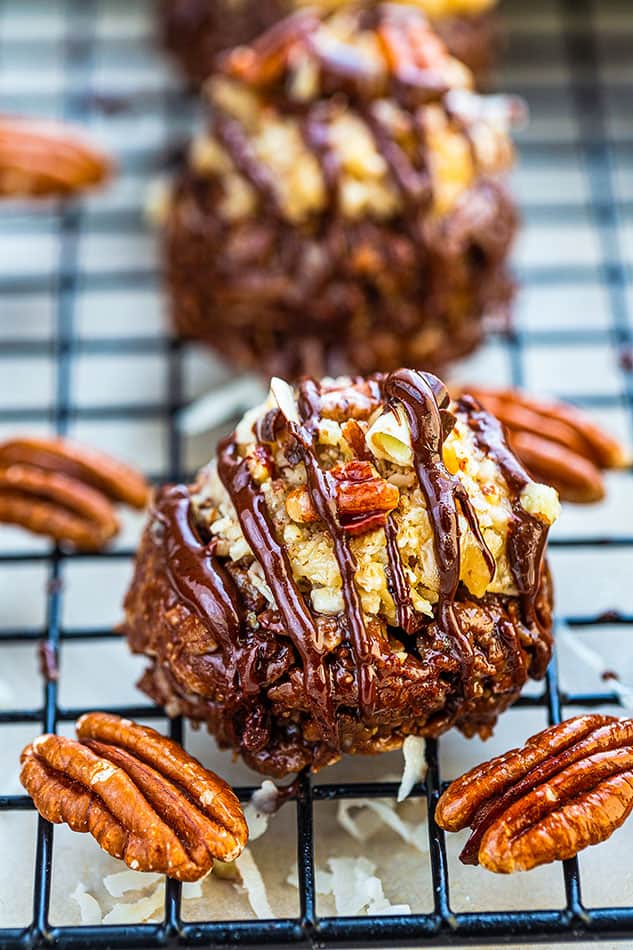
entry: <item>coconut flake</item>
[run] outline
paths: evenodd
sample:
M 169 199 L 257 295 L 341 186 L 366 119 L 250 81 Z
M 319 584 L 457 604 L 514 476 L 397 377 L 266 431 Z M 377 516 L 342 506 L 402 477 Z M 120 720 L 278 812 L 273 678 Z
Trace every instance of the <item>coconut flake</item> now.
M 287 420 L 291 422 L 300 423 L 295 396 L 292 387 L 284 380 L 278 377 L 273 377 L 270 382 L 270 390 L 279 408 Z
M 84 884 L 79 882 L 70 896 L 79 906 L 81 923 L 87 925 L 92 925 L 101 924 L 102 920 L 102 912 L 98 901 L 86 891 Z
M 277 810 L 277 802 L 279 790 L 271 780 L 264 780 L 261 786 L 255 790 L 243 811 L 249 828 L 249 841 L 253 841 L 262 836 L 268 828 L 269 820 Z
M 235 862 L 241 876 L 242 886 L 245 890 L 251 907 L 257 918 L 262 919 L 271 919 L 275 916 L 270 905 L 262 876 L 250 850 L 246 848 Z
M 426 774 L 426 765 L 425 754 L 426 744 L 424 738 L 408 735 L 403 742 L 402 750 L 404 758 L 404 766 L 397 798 L 398 803 L 403 802 L 410 794 L 415 784 L 423 780 Z
M 338 801 L 337 818 L 342 827 L 358 841 L 365 842 L 376 833 L 382 824 L 387 825 L 406 842 L 422 853 L 428 853 L 428 845 L 425 822 L 414 823 L 406 821 L 399 816 L 392 801 L 385 799 L 373 799 L 364 798 Z M 364 812 L 354 819 L 350 813 L 354 809 L 360 809 L 375 815 L 373 821 Z
M 164 907 L 165 895 L 165 884 L 163 879 L 152 893 L 134 902 L 120 903 L 115 904 L 111 911 L 103 919 L 103 924 L 110 924 L 143 923 Z
M 315 867 L 314 871 L 315 883 L 315 891 L 318 895 L 327 896 L 333 893 L 333 874 L 321 868 Z M 289 885 L 299 889 L 298 869 L 294 866 L 288 874 L 286 881 Z
M 594 650 L 585 644 L 565 625 L 560 625 L 557 634 L 558 643 L 565 643 L 574 654 L 582 661 L 601 676 L 609 670 L 603 658 Z M 618 697 L 623 707 L 629 710 L 633 710 L 633 689 L 616 679 L 610 679 L 609 684 L 610 688 Z
M 393 904 L 385 897 L 382 882 L 375 874 L 376 866 L 364 857 L 340 857 L 328 859 L 329 871 L 315 867 L 315 892 L 320 895 L 334 895 L 337 913 L 347 916 L 354 916 L 364 913 L 371 915 L 383 915 L 410 914 L 411 910 L 408 904 Z M 288 875 L 286 883 L 298 889 L 299 885 L 297 868 L 293 868 Z
M 337 811 L 337 820 L 344 830 L 356 840 L 362 843 L 366 842 L 382 827 L 383 821 L 375 812 L 370 809 L 370 799 L 365 799 L 339 800 Z M 352 811 L 358 811 L 357 815 L 352 817 Z
M 362 914 L 393 914 L 410 913 L 410 907 L 406 904 L 394 905 L 385 897 L 382 882 L 375 874 L 376 866 L 365 857 L 351 858 L 339 857 L 329 859 L 328 864 L 332 872 L 333 888 L 336 910 L 339 915 L 354 916 Z
M 160 881 L 164 876 L 158 873 L 143 872 L 127 869 L 122 871 L 105 876 L 103 880 L 104 885 L 109 894 L 113 897 L 120 897 L 130 891 L 142 891 L 147 889 Z

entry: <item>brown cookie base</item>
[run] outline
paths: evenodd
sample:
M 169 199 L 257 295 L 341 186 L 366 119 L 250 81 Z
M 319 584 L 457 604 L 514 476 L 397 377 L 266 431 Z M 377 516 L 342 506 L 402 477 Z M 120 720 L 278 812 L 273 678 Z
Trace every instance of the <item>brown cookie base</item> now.
M 241 4 L 230 3 L 226 0 L 163 0 L 161 20 L 162 42 L 180 63 L 185 73 L 195 85 L 200 85 L 211 73 L 215 57 L 219 52 L 250 41 L 293 10 L 290 0 L 246 0 Z M 435 27 L 453 55 L 467 65 L 473 72 L 478 83 L 485 78 L 494 62 L 496 45 L 495 17 L 492 13 L 469 17 L 449 17 L 435 21 Z
M 249 678 L 257 681 L 257 690 L 245 695 L 235 671 L 235 656 L 225 656 L 215 642 L 211 623 L 206 626 L 178 595 L 169 574 L 167 552 L 170 541 L 166 527 L 154 517 L 145 531 L 137 559 L 135 575 L 126 599 L 125 629 L 132 651 L 150 656 L 150 664 L 139 685 L 153 700 L 165 706 L 170 715 L 182 714 L 206 725 L 221 747 L 234 748 L 253 769 L 278 777 L 309 767 L 315 771 L 338 760 L 343 753 L 375 753 L 399 747 L 406 735 L 437 736 L 454 726 L 467 735 L 489 736 L 499 714 L 515 701 L 528 677 L 542 678 L 551 654 L 551 583 L 544 571 L 536 604 L 537 623 L 526 627 L 517 598 L 489 595 L 478 601 L 461 588 L 455 606 L 461 630 L 473 649 L 474 662 L 468 683 L 463 681 L 463 667 L 452 640 L 441 634 L 432 620 L 414 637 L 386 630 L 381 623 L 374 627 L 376 684 L 374 711 L 369 721 L 359 715 L 356 677 L 343 617 L 317 617 L 325 635 L 343 641 L 328 654 L 334 685 L 338 739 L 336 749 L 323 740 L 311 697 L 305 694 L 301 666 L 277 615 L 251 586 L 240 563 L 223 564 L 239 592 L 241 629 L 238 647 L 248 663 Z M 386 632 L 402 641 L 408 656 L 403 660 L 389 645 Z M 155 505 L 162 506 L 160 492 Z
M 317 376 L 394 370 L 401 365 L 436 371 L 476 348 L 482 337 L 482 318 L 487 314 L 507 310 L 513 290 L 505 263 L 518 220 L 506 188 L 495 180 L 479 180 L 446 218 L 425 222 L 415 235 L 404 219 L 351 221 L 340 216 L 319 223 L 318 230 L 301 229 L 271 215 L 232 224 L 221 219 L 216 212 L 219 185 L 213 181 L 185 173 L 176 189 L 165 233 L 165 256 L 173 322 L 178 335 L 210 344 L 230 361 L 246 369 L 293 378 L 306 373 Z

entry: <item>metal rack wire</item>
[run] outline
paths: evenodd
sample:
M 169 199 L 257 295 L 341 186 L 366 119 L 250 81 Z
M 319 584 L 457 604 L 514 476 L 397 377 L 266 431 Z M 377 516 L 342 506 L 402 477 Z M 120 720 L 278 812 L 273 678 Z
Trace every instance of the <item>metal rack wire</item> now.
M 317 801 L 364 797 L 394 797 L 397 787 L 390 783 L 313 784 L 306 774 L 300 778 L 296 809 L 300 916 L 272 921 L 183 921 L 179 885 L 168 881 L 164 922 L 154 924 L 88 927 L 49 924 L 54 828 L 42 819 L 38 821 L 32 923 L 29 927 L 0 929 L 0 947 L 112 947 L 240 946 L 371 947 L 544 941 L 633 937 L 633 907 L 585 908 L 577 860 L 562 865 L 566 902 L 563 909 L 455 913 L 451 907 L 449 872 L 443 832 L 433 822 L 434 807 L 442 787 L 436 742 L 427 743 L 428 777 L 412 794 L 427 797 L 433 912 L 406 916 L 349 918 L 317 916 L 315 897 L 313 807 Z M 176 479 L 183 476 L 183 443 L 174 419 L 183 402 L 183 352 L 179 343 L 163 337 L 79 339 L 76 323 L 78 287 L 153 286 L 157 274 L 142 267 L 118 272 L 105 264 L 89 275 L 80 273 L 79 249 L 85 213 L 81 203 L 68 203 L 52 212 L 58 258 L 52 276 L 36 271 L 26 275 L 1 274 L 0 299 L 44 291 L 54 296 L 54 331 L 50 340 L 22 339 L 17 331 L 0 344 L 0 362 L 25 356 L 53 355 L 56 389 L 51 406 L 1 408 L 0 422 L 7 425 L 46 422 L 63 434 L 76 419 L 116 421 L 131 417 L 168 420 L 168 469 L 156 475 Z M 627 204 L 618 205 L 605 90 L 596 30 L 598 0 L 560 0 L 556 5 L 578 135 L 577 142 L 531 139 L 523 145 L 527 161 L 545 153 L 579 150 L 585 165 L 589 194 L 588 211 L 599 242 L 600 259 L 596 270 L 580 263 L 522 268 L 520 276 L 526 286 L 600 283 L 609 298 L 609 330 L 511 330 L 498 339 L 508 354 L 514 384 L 523 383 L 525 350 L 528 343 L 561 348 L 572 342 L 600 343 L 608 336 L 616 352 L 633 353 L 633 335 L 627 309 L 631 278 L 621 244 L 621 211 Z M 160 353 L 168 362 L 168 400 L 131 405 L 77 405 L 73 398 L 72 371 L 78 354 Z M 55 5 L 63 19 L 61 46 L 66 85 L 61 100 L 64 117 L 84 121 L 96 106 L 91 95 L 91 74 L 96 46 L 95 21 L 106 0 L 63 0 Z M 65 643 L 106 639 L 118 635 L 109 629 L 65 626 L 62 617 L 64 563 L 83 558 L 57 549 L 44 553 L 5 552 L 0 555 L 1 565 L 38 562 L 47 568 L 45 627 L 0 628 L 0 664 L 4 645 L 45 640 L 56 658 Z M 615 692 L 563 693 L 553 662 L 541 694 L 522 697 L 516 706 L 544 708 L 551 723 L 561 720 L 563 710 L 618 704 Z M 58 681 L 44 683 L 41 703 L 33 708 L 0 710 L 0 726 L 34 722 L 45 731 L 55 731 L 60 723 L 73 721 L 86 710 L 60 704 Z M 590 408 L 624 408 L 633 427 L 633 373 L 623 366 L 620 391 L 613 395 L 589 391 L 575 399 Z M 581 536 L 553 541 L 551 546 L 595 549 L 597 558 L 605 547 L 633 548 L 633 536 Z M 524 209 L 528 221 L 548 221 L 557 214 L 573 224 L 585 209 L 577 201 L 558 206 L 536 201 Z M 181 115 L 185 100 L 176 89 L 146 94 L 142 107 L 170 117 Z M 95 214 L 92 226 L 114 233 L 141 227 L 138 217 L 127 211 L 105 210 Z M 633 617 L 619 613 L 597 616 L 570 614 L 557 620 L 577 629 L 603 624 L 632 625 Z M 26 34 L 11 40 L 10 55 L 26 62 L 51 41 Z M 123 160 L 124 168 L 146 170 L 152 167 L 152 150 L 129 150 Z M 111 709 L 125 716 L 147 719 L 163 717 L 163 710 L 142 704 Z M 0 813 L 32 809 L 32 801 L 25 795 L 0 795 Z M 539 29 L 521 34 L 528 52 L 541 44 Z M 125 57 L 127 38 L 116 35 L 108 41 L 114 53 Z M 42 226 L 41 218 L 27 217 L 19 222 L 27 234 Z M 5 22 L 20 5 L 5 1 L 0 8 L 0 21 Z M 101 554 L 104 559 L 130 559 L 132 551 L 119 549 Z M 183 723 L 171 720 L 170 734 L 180 741 Z M 599 10 L 625 11 L 620 3 L 602 3 Z M 633 142 L 624 135 L 617 146 L 631 151 Z M 15 221 L 0 222 L 0 234 L 15 226 Z M 509 57 L 520 56 L 519 42 L 510 46 Z M 245 801 L 253 790 L 241 787 L 237 792 Z M 8 49 L 6 40 L 0 44 L 0 61 Z M 2 108 L 10 106 L 0 88 Z M 628 40 L 633 42 L 633 17 Z M 508 2 L 509 11 L 521 5 Z

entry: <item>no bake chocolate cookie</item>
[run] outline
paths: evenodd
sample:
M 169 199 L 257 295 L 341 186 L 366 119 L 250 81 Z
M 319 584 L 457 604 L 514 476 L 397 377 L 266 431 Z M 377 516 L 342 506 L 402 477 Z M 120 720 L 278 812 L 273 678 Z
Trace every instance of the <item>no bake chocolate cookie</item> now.
M 193 82 L 200 83 L 212 73 L 217 54 L 223 50 L 249 42 L 285 16 L 305 6 L 326 12 L 341 7 L 343 0 L 266 0 L 163 0 L 161 22 L 163 42 L 176 57 Z M 477 77 L 485 78 L 493 62 L 496 44 L 494 12 L 495 0 L 410 0 L 411 5 L 419 9 L 432 19 L 434 27 L 446 43 L 451 53 L 469 67 Z
M 225 57 L 206 87 L 211 104 L 208 132 L 193 142 L 188 166 L 177 180 L 165 214 L 165 257 L 174 323 L 179 334 L 208 342 L 236 364 L 285 377 L 383 371 L 406 365 L 435 369 L 473 349 L 482 337 L 482 316 L 506 308 L 512 290 L 505 263 L 516 225 L 515 210 L 502 180 L 513 154 L 507 134 L 507 101 L 477 96 L 469 90 L 470 73 L 448 54 L 421 14 L 410 7 L 384 4 L 371 11 L 348 7 L 323 21 L 308 11 L 285 20 L 250 47 L 237 48 Z
M 132 649 L 151 658 L 140 686 L 172 715 L 183 714 L 207 725 L 222 746 L 234 747 L 253 768 L 277 776 L 334 762 L 344 753 L 372 753 L 399 747 L 407 734 L 436 736 L 455 725 L 467 735 L 489 735 L 499 714 L 516 699 L 527 678 L 543 676 L 551 653 L 551 587 L 544 556 L 547 531 L 560 509 L 555 490 L 532 481 L 505 444 L 500 424 L 467 395 L 452 403 L 442 382 L 431 374 L 400 370 L 368 379 L 304 380 L 295 388 L 274 379 L 266 403 L 249 411 L 193 485 L 169 485 L 157 491 L 127 598 L 125 628 Z

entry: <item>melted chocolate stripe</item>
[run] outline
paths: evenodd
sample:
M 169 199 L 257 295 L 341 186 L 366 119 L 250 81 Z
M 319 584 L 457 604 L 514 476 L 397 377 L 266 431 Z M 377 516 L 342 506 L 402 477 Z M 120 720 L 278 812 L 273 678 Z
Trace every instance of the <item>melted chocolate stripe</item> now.
M 481 409 L 471 396 L 462 396 L 458 403 L 468 415 L 469 423 L 479 449 L 497 462 L 512 498 L 513 522 L 508 530 L 507 551 L 511 570 L 519 592 L 525 621 L 529 626 L 535 624 L 539 626 L 535 603 L 541 577 L 548 527 L 539 519 L 525 510 L 520 501 L 521 492 L 531 481 L 526 471 L 505 443 L 502 426 L 497 419 Z
M 400 193 L 405 210 L 408 206 L 409 213 L 417 211 L 420 207 L 428 204 L 432 199 L 432 184 L 430 175 L 427 169 L 417 170 L 405 152 L 396 142 L 380 120 L 372 108 L 365 110 L 362 116 L 370 131 L 377 151 L 382 156 L 388 167 L 391 180 Z
M 301 451 L 307 474 L 307 486 L 314 507 L 331 535 L 342 580 L 342 587 L 347 619 L 357 672 L 360 707 L 369 712 L 373 704 L 375 673 L 372 661 L 374 655 L 373 642 L 366 628 L 359 596 L 355 585 L 356 561 L 338 520 L 336 504 L 336 490 L 328 473 L 321 468 L 315 453 L 313 443 L 313 429 L 320 411 L 320 392 L 316 381 L 309 379 L 300 385 L 299 410 L 303 425 L 289 422 L 290 430 L 294 436 Z
M 224 669 L 229 680 L 237 680 L 236 689 L 232 695 L 257 695 L 260 687 L 247 645 L 241 642 L 239 613 L 240 609 L 239 596 L 232 579 L 212 552 L 213 544 L 205 544 L 198 535 L 192 516 L 191 497 L 186 486 L 164 486 L 157 494 L 153 515 L 164 527 L 165 561 L 167 577 L 179 597 L 211 633 L 215 642 L 220 644 Z
M 281 212 L 274 181 L 267 166 L 256 158 L 248 138 L 239 120 L 223 112 L 215 106 L 213 114 L 213 123 L 216 136 L 229 155 L 236 168 L 259 194 L 268 210 L 278 217 Z
M 266 505 L 265 498 L 251 478 L 246 460 L 239 457 L 235 444 L 230 437 L 219 445 L 218 474 L 234 505 L 243 535 L 262 567 L 267 583 L 271 590 L 287 631 L 302 660 L 306 695 L 314 703 L 315 715 L 321 726 L 325 740 L 336 746 L 337 738 L 329 671 L 324 662 L 325 647 L 313 617 L 295 583 L 286 551 L 278 541 Z
M 186 486 L 165 486 L 157 493 L 153 515 L 165 528 L 166 571 L 172 586 L 187 606 L 206 626 L 211 628 L 215 637 L 227 648 L 226 652 L 229 657 L 237 640 L 240 625 L 238 597 L 232 581 L 197 534 L 191 518 L 191 497 Z
M 442 456 L 444 433 L 440 410 L 448 405 L 448 392 L 433 375 L 409 370 L 399 370 L 389 375 L 384 382 L 385 395 L 402 405 L 407 415 L 418 482 L 427 502 L 427 509 L 433 532 L 434 548 L 439 574 L 438 620 L 440 628 L 447 632 L 460 644 L 464 686 L 467 687 L 473 657 L 471 645 L 460 628 L 454 609 L 454 602 L 460 578 L 460 545 L 457 503 L 458 497 L 469 523 L 476 523 L 476 516 L 472 510 L 466 515 L 471 503 L 466 501 L 457 480 L 446 471 Z M 487 549 L 479 531 L 475 535 L 483 553 Z
M 320 35 L 320 21 L 309 13 L 281 23 L 279 31 L 271 30 L 251 47 L 262 60 L 274 55 L 277 47 L 287 38 L 288 43 L 301 41 L 306 45 L 322 80 L 321 99 L 305 103 L 289 98 L 282 82 L 265 90 L 269 102 L 277 105 L 282 113 L 302 116 L 301 133 L 306 145 L 318 161 L 328 198 L 327 212 L 336 211 L 339 202 L 340 164 L 336 150 L 329 145 L 330 96 L 339 92 L 347 95 L 349 111 L 357 114 L 367 125 L 377 150 L 387 164 L 390 178 L 399 193 L 405 216 L 413 220 L 417 211 L 431 204 L 433 193 L 423 122 L 417 122 L 416 129 L 420 139 L 416 149 L 416 160 L 422 165 L 418 169 L 381 120 L 374 107 L 376 100 L 389 95 L 404 109 L 413 114 L 419 106 L 433 102 L 441 105 L 450 120 L 455 116 L 445 101 L 450 88 L 437 70 L 409 63 L 403 70 L 392 71 L 385 58 L 384 69 L 378 69 L 352 45 L 345 42 L 324 43 Z M 265 164 L 257 159 L 240 121 L 217 106 L 213 110 L 215 130 L 218 138 L 230 155 L 236 167 L 258 193 L 269 211 L 276 217 L 283 216 L 273 175 Z M 375 30 L 379 28 L 382 18 L 378 15 L 373 25 L 362 27 L 362 14 L 358 27 Z M 460 126 L 473 148 L 465 118 L 459 117 Z M 406 24 L 396 24 L 406 32 Z
M 421 627 L 421 622 L 416 615 L 411 599 L 410 586 L 405 574 L 401 555 L 397 543 L 397 527 L 394 517 L 390 513 L 385 526 L 385 534 L 387 550 L 389 577 L 391 581 L 390 590 L 396 606 L 397 625 L 408 634 L 413 634 Z
M 335 150 L 331 145 L 329 136 L 328 109 L 318 106 L 309 111 L 302 125 L 302 133 L 305 144 L 314 154 L 319 164 L 331 208 L 336 209 L 338 205 L 338 186 L 340 179 L 340 163 Z

